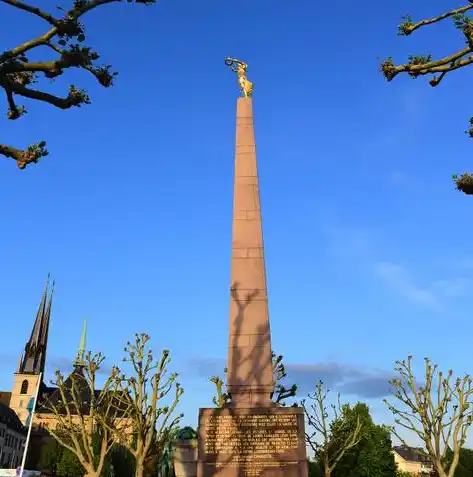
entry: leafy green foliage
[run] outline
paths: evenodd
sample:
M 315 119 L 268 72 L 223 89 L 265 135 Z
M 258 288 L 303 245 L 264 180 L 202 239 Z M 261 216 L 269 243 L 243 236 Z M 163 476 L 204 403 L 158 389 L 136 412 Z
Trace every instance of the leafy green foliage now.
M 216 388 L 216 394 L 212 397 L 212 401 L 214 405 L 218 408 L 222 408 L 226 403 L 230 402 L 231 398 L 230 394 L 225 390 L 225 383 L 222 378 L 218 376 L 214 376 L 210 378 L 210 382 L 214 384 Z M 225 367 L 224 373 L 226 374 L 227 370 Z
M 324 389 L 322 381 L 316 383 L 315 392 L 308 394 L 309 402 L 305 398 L 301 403 L 307 421 L 306 434 L 306 441 L 323 471 L 325 477 L 330 477 L 344 455 L 347 451 L 357 445 L 361 438 L 363 427 L 361 420 L 357 417 L 353 420 L 344 418 L 350 410 L 350 405 L 340 405 L 340 395 L 337 396 L 337 404 L 327 405 L 327 397 L 330 390 Z
M 427 63 L 431 61 L 432 59 L 432 55 L 409 55 L 408 60 L 409 58 L 409 63 L 412 65 L 422 65 Z
M 323 466 L 319 460 L 309 460 L 308 463 L 308 477 L 324 477 L 324 473 Z
M 396 471 L 396 477 L 415 477 L 414 475 L 407 471 L 403 471 L 398 469 Z
M 356 445 L 347 450 L 332 473 L 332 477 L 396 477 L 396 469 L 389 429 L 384 426 L 375 424 L 372 419 L 367 405 L 359 402 L 353 408 L 345 404 L 344 412 L 337 421 L 332 423 L 332 439 L 339 441 L 345 439 L 347 434 L 356 426 L 358 420 L 362 425 L 361 439 Z
M 100 449 L 102 445 L 103 435 L 102 437 L 103 430 L 99 426 L 94 434 L 92 440 L 93 451 L 95 468 L 97 468 L 99 464 L 100 456 Z M 101 477 L 113 477 L 114 473 L 111 456 L 111 454 L 113 447 L 112 448 L 105 458 L 101 474 Z
M 462 448 L 460 452 L 459 462 L 457 467 L 455 471 L 454 477 L 471 477 L 473 474 L 473 449 Z M 446 459 L 450 463 L 453 458 L 453 453 L 450 447 L 447 451 Z
M 157 466 L 157 473 L 156 477 L 175 477 L 174 468 L 174 464 L 173 445 L 178 432 L 173 432 L 168 438 L 161 450 L 158 457 Z
M 401 22 L 398 27 L 398 35 L 401 36 L 408 36 L 411 32 L 411 31 L 413 24 L 412 17 L 409 15 L 407 15 L 403 17 Z
M 109 477 L 129 477 L 135 474 L 135 460 L 133 456 L 124 446 L 117 445 L 112 448 L 111 456 L 110 454 L 111 467 L 113 470 L 113 476 Z
M 51 438 L 41 447 L 38 468 L 43 472 L 53 476 L 62 477 L 82 477 L 84 474 L 84 469 L 76 455 L 69 450 L 65 448 L 54 439 Z M 105 460 L 102 472 L 101 477 L 127 477 L 131 475 L 123 457 L 124 452 L 119 446 L 115 446 Z M 101 444 L 101 438 L 98 434 L 93 436 L 94 454 L 97 460 L 100 453 L 98 448 Z M 125 470 L 123 473 L 113 471 L 115 468 Z
M 456 189 L 468 195 L 473 195 L 473 175 L 469 173 L 464 173 L 459 176 L 455 173 L 452 177 L 453 182 L 454 181 Z
M 81 464 L 77 456 L 70 451 L 64 450 L 60 459 L 57 465 L 57 475 L 60 477 L 83 477 L 85 472 L 84 468 Z
M 177 439 L 182 440 L 186 440 L 195 439 L 199 436 L 198 435 L 195 429 L 190 426 L 186 426 L 178 430 L 177 435 Z
M 42 472 L 50 474 L 54 477 L 56 475 L 59 462 L 60 462 L 65 451 L 70 452 L 65 450 L 55 439 L 50 439 L 47 443 L 43 444 L 40 451 L 40 457 L 38 467 Z
M 465 42 L 469 47 L 473 47 L 473 22 L 472 18 L 462 13 L 454 15 L 453 18 L 454 23 L 455 27 L 459 30 L 463 32 Z

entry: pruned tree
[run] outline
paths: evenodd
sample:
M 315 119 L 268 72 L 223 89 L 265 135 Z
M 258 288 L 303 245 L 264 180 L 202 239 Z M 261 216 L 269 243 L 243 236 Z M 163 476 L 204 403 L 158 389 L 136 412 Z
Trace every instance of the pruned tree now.
M 407 360 L 397 361 L 395 369 L 399 374 L 398 378 L 392 380 L 391 384 L 394 388 L 394 395 L 399 407 L 385 399 L 387 405 L 394 415 L 396 425 L 413 432 L 421 439 L 439 477 L 453 477 L 459 461 L 461 451 L 466 442 L 468 430 L 472 423 L 473 417 L 473 392 L 472 379 L 468 374 L 462 377 L 454 378 L 452 369 L 445 375 L 425 357 L 425 374 L 422 378 L 422 383 L 416 380 L 412 366 L 412 355 Z M 407 445 L 394 426 L 393 432 L 403 444 Z
M 420 29 L 429 25 L 434 25 L 447 19 L 452 20 L 456 28 L 461 31 L 465 45 L 464 47 L 444 57 L 436 58 L 429 54 L 425 55 L 410 55 L 407 63 L 395 65 L 391 57 L 385 60 L 380 67 L 387 81 L 391 81 L 400 74 L 404 73 L 414 78 L 421 76 L 432 76 L 429 82 L 432 87 L 438 86 L 448 73 L 468 66 L 473 63 L 473 19 L 468 16 L 467 12 L 473 9 L 473 1 L 469 0 L 467 5 L 451 10 L 432 18 L 414 22 L 410 15 L 404 16 L 398 28 L 398 36 L 408 36 Z M 457 189 L 468 195 L 473 194 L 473 176 L 469 173 L 452 176 Z M 466 133 L 473 139 L 473 116 L 469 121 L 469 127 Z
M 58 96 L 31 86 L 43 79 L 53 80 L 71 68 L 78 68 L 86 71 L 93 75 L 101 86 L 108 87 L 113 86 L 113 80 L 117 73 L 111 71 L 111 64 L 97 65 L 100 55 L 85 44 L 86 40 L 85 27 L 82 22 L 84 15 L 99 7 L 109 4 L 122 2 L 124 0 L 74 0 L 71 8 L 67 11 L 59 7 L 60 14 L 54 15 L 44 9 L 19 0 L 0 0 L 0 2 L 37 17 L 45 23 L 46 29 L 41 35 L 31 38 L 26 38 L 24 42 L 8 49 L 0 54 L 0 87 L 4 90 L 8 106 L 7 119 L 17 120 L 27 112 L 26 107 L 17 103 L 18 97 L 44 102 L 60 109 L 68 109 L 90 103 L 90 99 L 85 90 L 71 85 L 66 96 Z M 24 169 L 28 164 L 35 163 L 48 154 L 45 141 L 41 141 L 24 149 L 5 144 L 0 141 L 0 155 L 15 160 L 20 169 Z M 35 60 L 30 62 L 30 56 L 40 56 L 45 47 L 55 55 L 55 59 Z M 129 3 L 149 5 L 155 3 L 155 0 L 125 0 Z
M 229 393 L 225 389 L 225 384 L 223 379 L 217 376 L 210 377 L 210 381 L 214 384 L 216 388 L 216 393 L 212 399 L 213 404 L 218 408 L 223 408 L 225 404 L 231 401 L 231 397 Z M 223 369 L 226 376 L 227 371 L 227 368 Z
M 319 381 L 316 385 L 314 392 L 309 394 L 310 403 L 305 399 L 301 402 L 307 422 L 306 441 L 314 453 L 317 459 L 322 465 L 325 477 L 330 477 L 338 464 L 348 450 L 356 446 L 361 441 L 363 426 L 358 415 L 353 423 L 351 419 L 344 419 L 344 415 L 349 408 L 349 405 L 342 406 L 340 402 L 340 395 L 337 396 L 337 404 L 331 404 L 329 407 L 326 402 L 329 391 L 324 389 L 323 382 Z M 338 438 L 334 434 L 335 428 Z
M 117 422 L 123 413 L 123 408 L 119 409 L 113 402 L 114 395 L 111 390 L 118 372 L 117 368 L 113 369 L 102 390 L 96 390 L 96 377 L 104 358 L 100 353 L 92 355 L 89 351 L 85 357 L 84 366 L 76 367 L 66 380 L 60 371 L 56 371 L 56 377 L 53 383 L 57 389 L 49 396 L 44 397 L 37 414 L 47 411 L 52 414 L 55 421 L 55 426 L 48 427 L 48 431 L 59 444 L 74 454 L 84 469 L 86 477 L 98 477 L 102 474 L 106 458 L 114 443 L 113 435 L 101 423 Z
M 108 421 L 103 424 L 118 442 L 129 450 L 136 460 L 135 477 L 143 477 L 146 461 L 152 452 L 159 454 L 166 448 L 166 444 L 172 439 L 183 415 L 174 415 L 176 408 L 183 393 L 183 389 L 177 381 L 177 373 L 168 374 L 168 366 L 171 360 L 169 350 L 164 350 L 160 358 L 155 360 L 153 352 L 148 346 L 150 338 L 146 333 L 135 334 L 135 343 L 128 342 L 125 348 L 126 356 L 123 361 L 130 363 L 132 371 L 130 377 L 123 374 L 117 376 L 115 382 L 115 395 L 119 396 L 117 408 L 123 407 L 127 408 L 128 425 L 118 427 Z M 167 404 L 166 399 L 171 400 Z
M 285 400 L 296 395 L 297 389 L 297 385 L 293 385 L 289 388 L 284 386 L 283 381 L 287 376 L 283 362 L 283 355 L 277 355 L 272 351 L 272 365 L 273 373 L 274 389 L 271 395 L 271 399 L 276 403 L 285 407 Z M 231 395 L 226 390 L 226 386 L 224 380 L 218 376 L 214 376 L 209 379 L 216 386 L 216 393 L 212 400 L 214 404 L 217 408 L 222 408 L 227 403 L 231 401 Z M 224 368 L 224 374 L 227 375 L 227 368 Z
M 283 362 L 283 355 L 276 355 L 273 351 L 272 355 L 273 371 L 273 380 L 275 384 L 273 393 L 272 393 L 271 397 L 273 401 L 284 406 L 285 405 L 284 401 L 289 398 L 295 396 L 297 391 L 297 385 L 293 384 L 289 389 L 282 383 L 287 376 Z

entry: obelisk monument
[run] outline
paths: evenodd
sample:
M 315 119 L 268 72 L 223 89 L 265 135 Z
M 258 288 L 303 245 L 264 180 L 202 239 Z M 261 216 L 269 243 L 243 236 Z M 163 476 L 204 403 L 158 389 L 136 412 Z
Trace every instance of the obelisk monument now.
M 231 274 L 231 287 L 228 360 L 227 367 L 227 391 L 231 394 L 233 406 L 269 406 L 273 383 L 270 333 L 262 225 L 252 106 L 252 85 L 246 78 L 246 65 L 238 62 L 235 68 L 244 97 L 238 98 L 237 103 L 233 215 Z
M 236 74 L 242 95 L 237 102 L 232 245 L 229 338 L 227 373 L 227 391 L 232 398 L 222 409 L 201 409 L 199 416 L 199 431 L 197 477 L 308 477 L 304 433 L 304 418 L 302 409 L 297 407 L 286 408 L 271 402 L 271 397 L 274 387 L 262 225 L 254 130 L 252 97 L 253 85 L 247 78 L 247 64 L 239 60 L 228 57 L 225 62 Z

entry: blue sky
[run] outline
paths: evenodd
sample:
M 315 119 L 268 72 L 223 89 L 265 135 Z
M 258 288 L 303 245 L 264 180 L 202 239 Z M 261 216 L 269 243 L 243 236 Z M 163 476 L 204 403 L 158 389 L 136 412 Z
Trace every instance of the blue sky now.
M 85 315 L 89 320 L 88 348 L 105 352 L 110 364 L 120 361 L 123 343 L 139 330 L 150 333 L 154 349 L 170 348 L 186 392 L 182 405 L 186 423 L 195 424 L 199 407 L 210 406 L 213 389 L 206 379 L 223 367 L 226 355 L 229 296 L 233 154 L 237 81 L 222 61 L 228 55 L 244 59 L 249 65 L 249 77 L 255 84 L 254 106 L 274 350 L 283 354 L 304 395 L 308 384 L 322 376 L 348 400 L 367 399 L 377 421 L 391 422 L 379 396 L 396 360 L 413 353 L 421 372 L 424 355 L 459 373 L 471 372 L 469 299 L 473 275 L 471 200 L 453 190 L 450 174 L 469 170 L 473 145 L 462 132 L 472 114 L 471 103 L 462 99 L 470 89 L 471 71 L 456 72 L 435 90 L 423 79 L 399 78 L 389 85 L 379 72 L 379 59 L 392 55 L 397 62 L 414 53 L 446 54 L 462 46 L 462 39 L 450 24 L 403 38 L 396 35 L 397 24 L 403 13 L 423 18 L 460 5 L 454 2 L 401 0 L 373 8 L 372 2 L 260 0 L 251 4 L 215 1 L 163 0 L 151 8 L 122 4 L 98 9 L 86 19 L 88 42 L 120 72 L 115 88 L 103 90 L 86 75 L 75 72 L 46 87 L 60 94 L 70 82 L 88 88 L 92 105 L 64 112 L 47 105 L 26 103 L 30 113 L 17 122 L 2 122 L 2 141 L 20 147 L 46 138 L 52 155 L 22 172 L 11 161 L 1 160 L 1 211 L 0 264 L 3 276 L 0 309 L 2 336 L 0 388 L 9 389 L 16 364 L 30 330 L 48 271 L 57 282 L 50 336 L 49 373 L 58 364 L 74 358 Z M 1 44 L 9 48 L 28 38 L 24 31 L 43 32 L 42 22 L 2 4 Z

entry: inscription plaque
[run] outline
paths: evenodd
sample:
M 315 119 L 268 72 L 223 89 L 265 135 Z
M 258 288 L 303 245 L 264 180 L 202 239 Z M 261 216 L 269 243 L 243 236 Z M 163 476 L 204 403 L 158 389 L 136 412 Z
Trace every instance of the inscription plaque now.
M 282 408 L 246 409 L 237 408 L 233 409 L 202 409 L 199 421 L 199 477 L 208 477 L 216 475 L 249 477 L 278 476 L 301 476 L 300 469 L 305 466 L 305 449 L 303 429 L 303 416 L 300 408 Z

